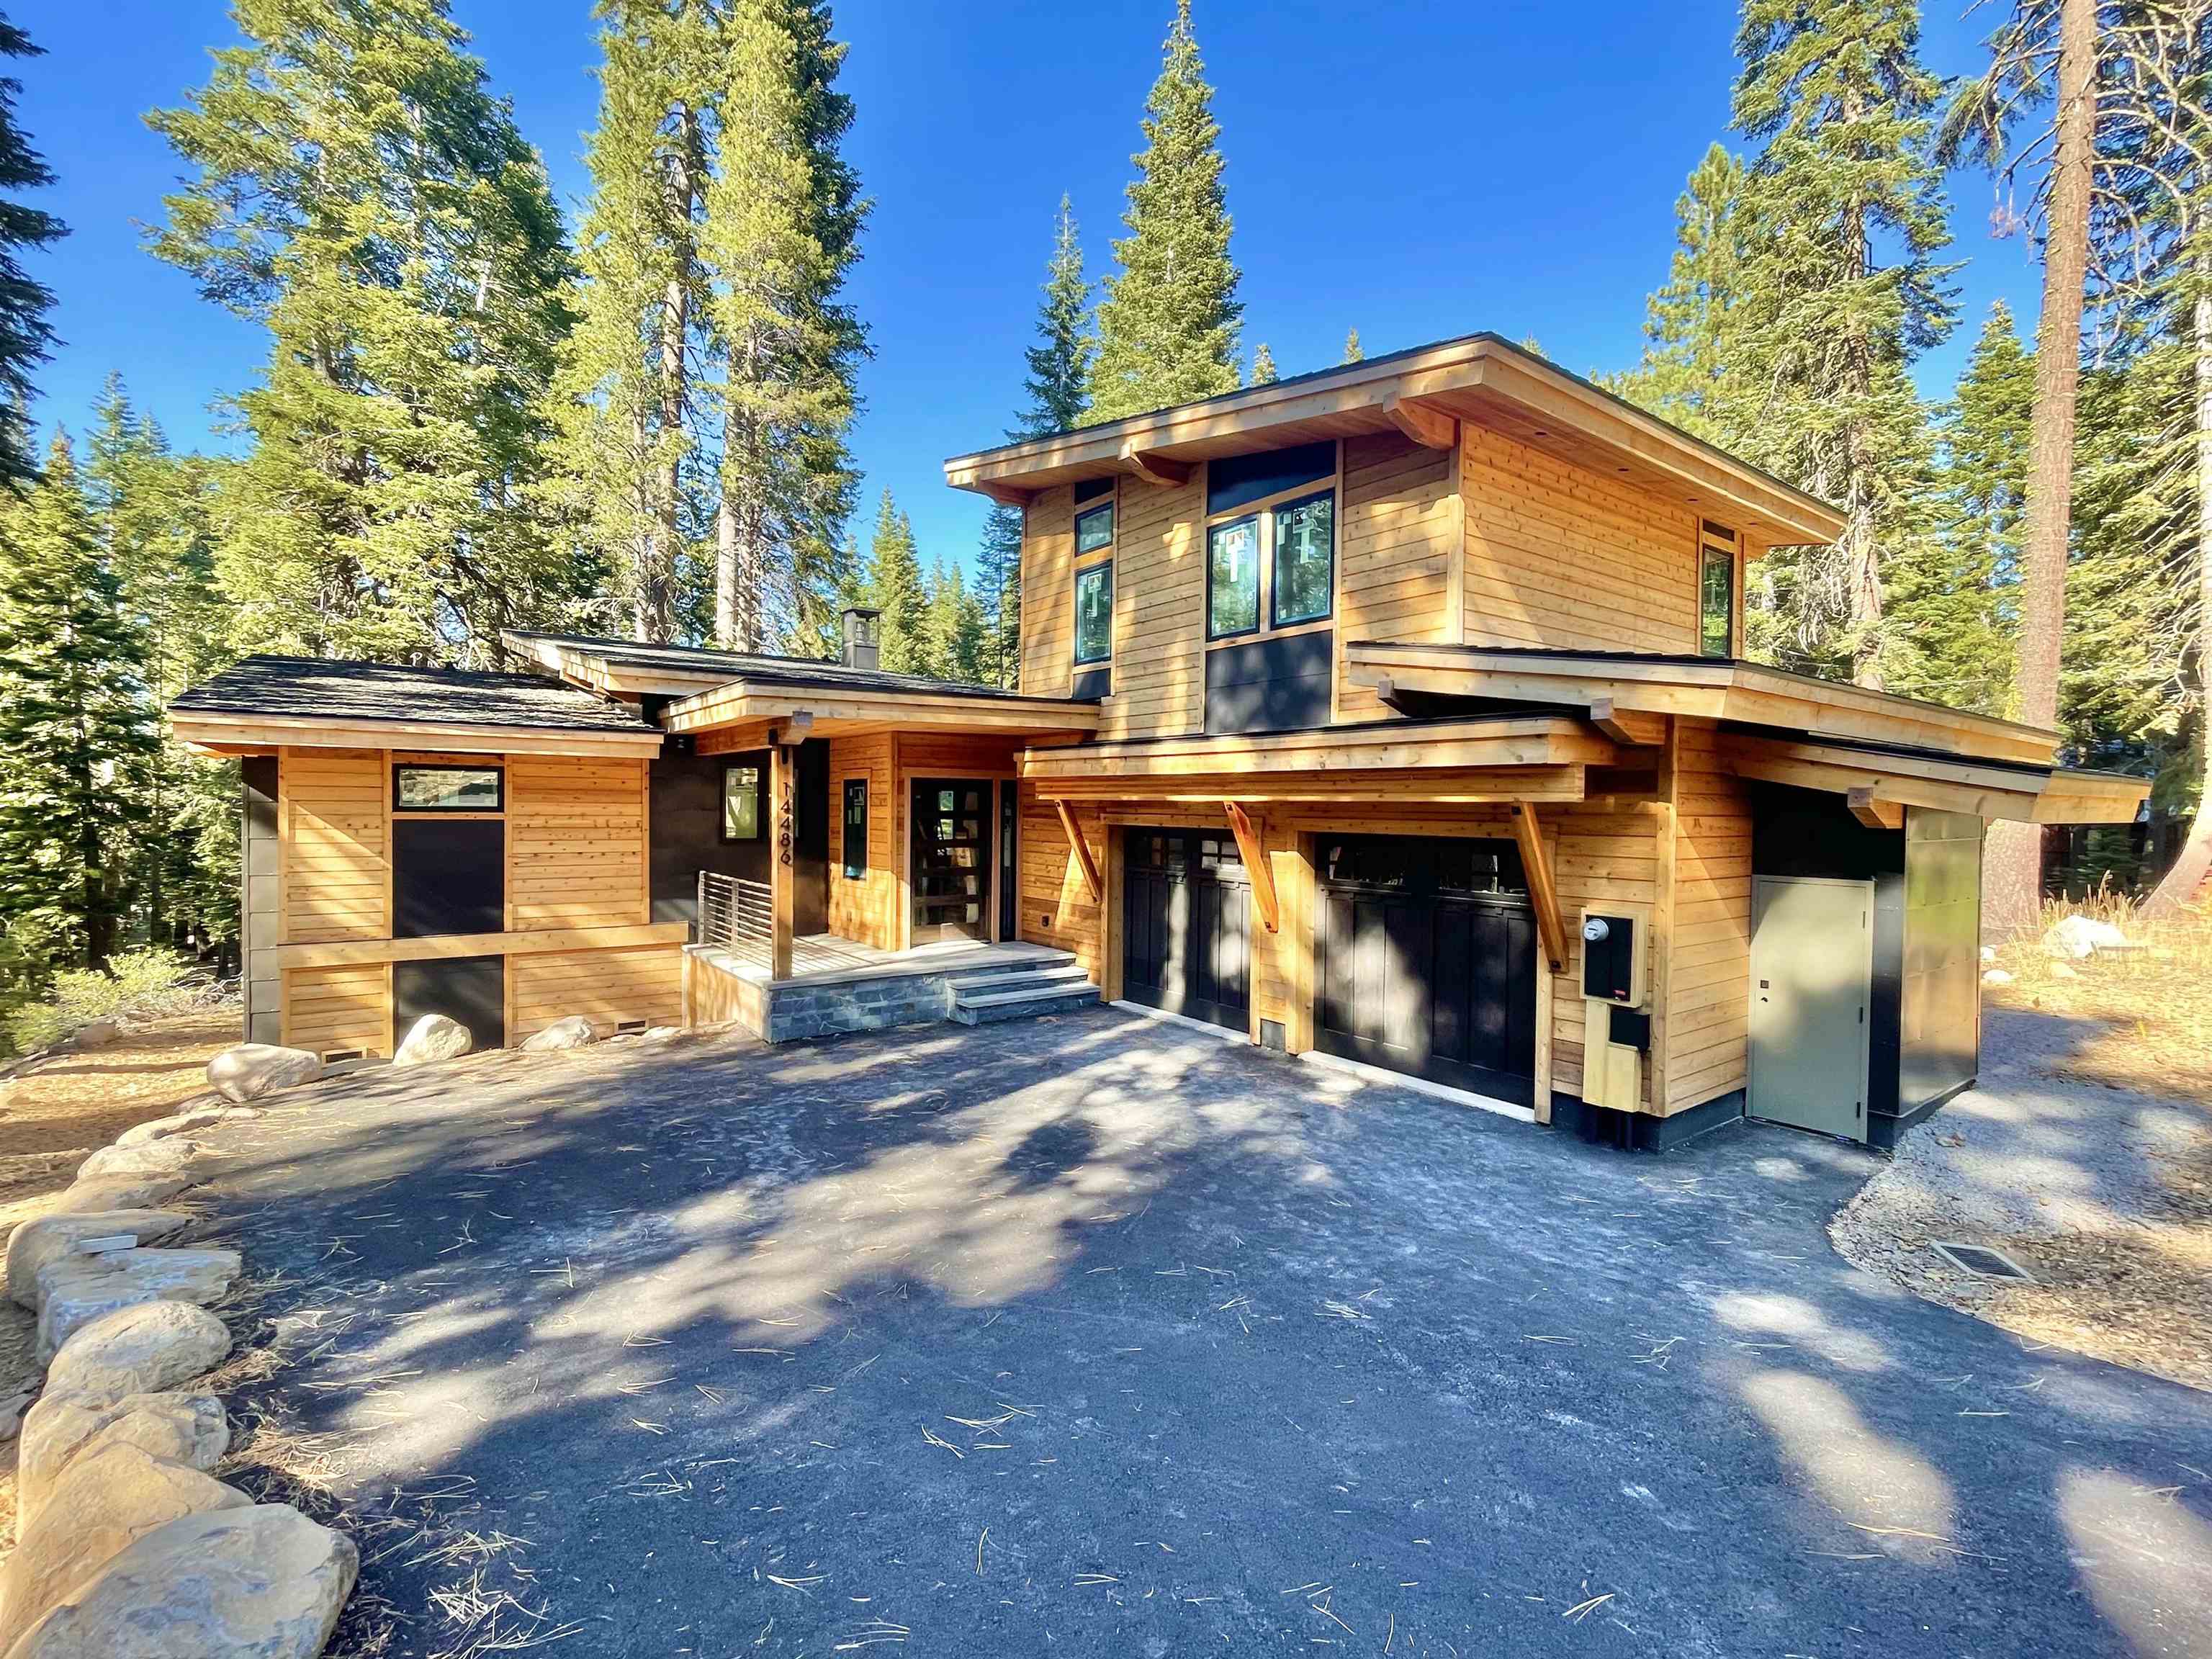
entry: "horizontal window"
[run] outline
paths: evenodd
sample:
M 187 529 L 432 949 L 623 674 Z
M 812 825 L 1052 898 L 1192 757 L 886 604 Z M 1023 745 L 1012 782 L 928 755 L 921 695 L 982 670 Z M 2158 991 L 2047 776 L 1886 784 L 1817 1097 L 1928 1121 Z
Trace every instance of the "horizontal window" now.
M 721 838 L 725 843 L 757 841 L 762 836 L 762 769 L 757 766 L 731 765 L 724 769 Z
M 1079 569 L 1076 576 L 1075 660 L 1078 665 L 1107 661 L 1112 653 L 1113 565 L 1108 561 Z
M 1318 620 L 1330 616 L 1333 603 L 1334 493 L 1326 492 L 1273 508 L 1273 622 L 1278 628 Z
M 1260 520 L 1256 514 L 1212 526 L 1207 532 L 1208 638 L 1219 639 L 1250 632 L 1258 629 L 1260 614 Z
M 1078 556 L 1111 546 L 1115 534 L 1115 507 L 1109 501 L 1097 507 L 1080 513 L 1075 520 L 1075 550 Z
M 496 767 L 399 765 L 394 768 L 394 810 L 414 811 L 499 811 L 503 808 L 503 769 Z

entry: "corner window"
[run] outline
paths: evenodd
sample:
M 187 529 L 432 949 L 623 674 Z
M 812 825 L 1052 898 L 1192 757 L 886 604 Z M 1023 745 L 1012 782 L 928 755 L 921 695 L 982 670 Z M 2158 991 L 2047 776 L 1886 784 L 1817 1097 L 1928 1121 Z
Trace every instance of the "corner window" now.
M 394 766 L 393 808 L 404 811 L 475 811 L 496 812 L 503 810 L 503 769 L 494 767 L 404 765 Z
M 1075 550 L 1077 556 L 1111 546 L 1115 534 L 1115 504 L 1109 500 L 1097 507 L 1078 513 L 1075 521 Z
M 762 838 L 762 769 L 750 765 L 732 765 L 725 767 L 722 775 L 721 841 L 726 843 L 754 842 Z
M 1075 661 L 1079 665 L 1105 662 L 1111 657 L 1112 638 L 1113 566 L 1109 560 L 1086 567 L 1077 571 L 1075 595 Z
M 1719 538 L 1729 534 L 1711 525 L 1706 526 L 1700 550 L 1698 651 L 1705 658 L 1727 659 L 1734 655 L 1734 603 L 1735 583 L 1735 555 L 1731 535 L 1726 543 Z
M 1334 546 L 1334 493 L 1328 492 L 1285 504 L 1273 511 L 1274 538 L 1272 615 L 1273 625 L 1282 627 L 1325 618 L 1330 615 L 1333 603 Z
M 1219 639 L 1256 630 L 1260 614 L 1260 520 L 1256 514 L 1212 526 L 1207 532 L 1208 638 Z
M 865 878 L 868 868 L 867 836 L 868 832 L 867 784 L 866 779 L 847 779 L 842 784 L 842 865 L 844 878 L 856 880 Z

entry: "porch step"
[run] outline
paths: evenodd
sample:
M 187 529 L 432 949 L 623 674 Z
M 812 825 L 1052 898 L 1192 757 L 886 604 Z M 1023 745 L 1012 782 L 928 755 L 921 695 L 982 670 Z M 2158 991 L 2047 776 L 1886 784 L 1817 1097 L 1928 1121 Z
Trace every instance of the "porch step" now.
M 1025 963 L 1013 969 L 963 975 L 949 981 L 956 1000 L 1011 992 L 1058 988 L 1072 984 L 1086 985 L 1090 982 L 1072 956 L 1062 961 Z
M 1098 988 L 1073 968 L 1041 974 L 1008 975 L 983 981 L 994 988 L 988 991 L 956 989 L 951 1018 L 959 1023 L 973 1025 L 1073 1011 L 1096 1004 L 1099 999 Z

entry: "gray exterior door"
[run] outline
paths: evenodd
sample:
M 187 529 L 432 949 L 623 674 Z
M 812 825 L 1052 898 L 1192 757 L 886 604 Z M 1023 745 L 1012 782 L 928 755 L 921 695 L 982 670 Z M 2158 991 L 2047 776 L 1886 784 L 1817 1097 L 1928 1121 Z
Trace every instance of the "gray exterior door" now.
M 1871 881 L 1757 876 L 1753 885 L 1749 1027 L 1749 1115 L 1861 1142 L 1866 1140 L 1874 886 Z

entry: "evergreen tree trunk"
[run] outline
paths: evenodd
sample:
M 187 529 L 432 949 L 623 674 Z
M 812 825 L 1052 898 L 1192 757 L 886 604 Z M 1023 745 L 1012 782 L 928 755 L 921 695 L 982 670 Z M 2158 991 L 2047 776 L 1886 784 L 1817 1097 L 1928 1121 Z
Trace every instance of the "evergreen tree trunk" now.
M 658 536 L 647 570 L 640 572 L 635 630 L 641 638 L 655 642 L 668 642 L 675 632 L 675 561 L 678 544 L 683 456 L 681 447 L 669 442 L 668 435 L 683 428 L 687 400 L 686 361 L 696 246 L 691 230 L 697 198 L 702 140 L 698 113 L 687 106 L 681 114 L 669 181 L 673 222 L 679 229 L 677 257 L 668 281 L 662 306 L 660 429 L 669 451 L 659 477 L 657 496 Z
M 2016 677 L 2017 718 L 2034 726 L 2056 726 L 2064 616 L 2073 459 L 2093 158 L 2095 0 L 2062 0 L 2054 152 L 2047 204 L 2043 291 L 2035 368 L 2036 380 L 2022 549 L 2022 600 Z M 1990 827 L 1984 856 L 1984 928 L 2008 934 L 2033 927 L 2040 912 L 2042 831 L 2038 825 L 1999 822 Z
M 2201 288 L 2192 305 L 2197 563 L 2197 655 L 2200 694 L 2197 750 L 2200 786 L 2199 803 L 2189 837 L 2144 908 L 2147 916 L 2166 916 L 2191 900 L 2212 872 L 2212 708 L 2208 707 L 2203 691 L 2212 678 L 2212 292 Z

